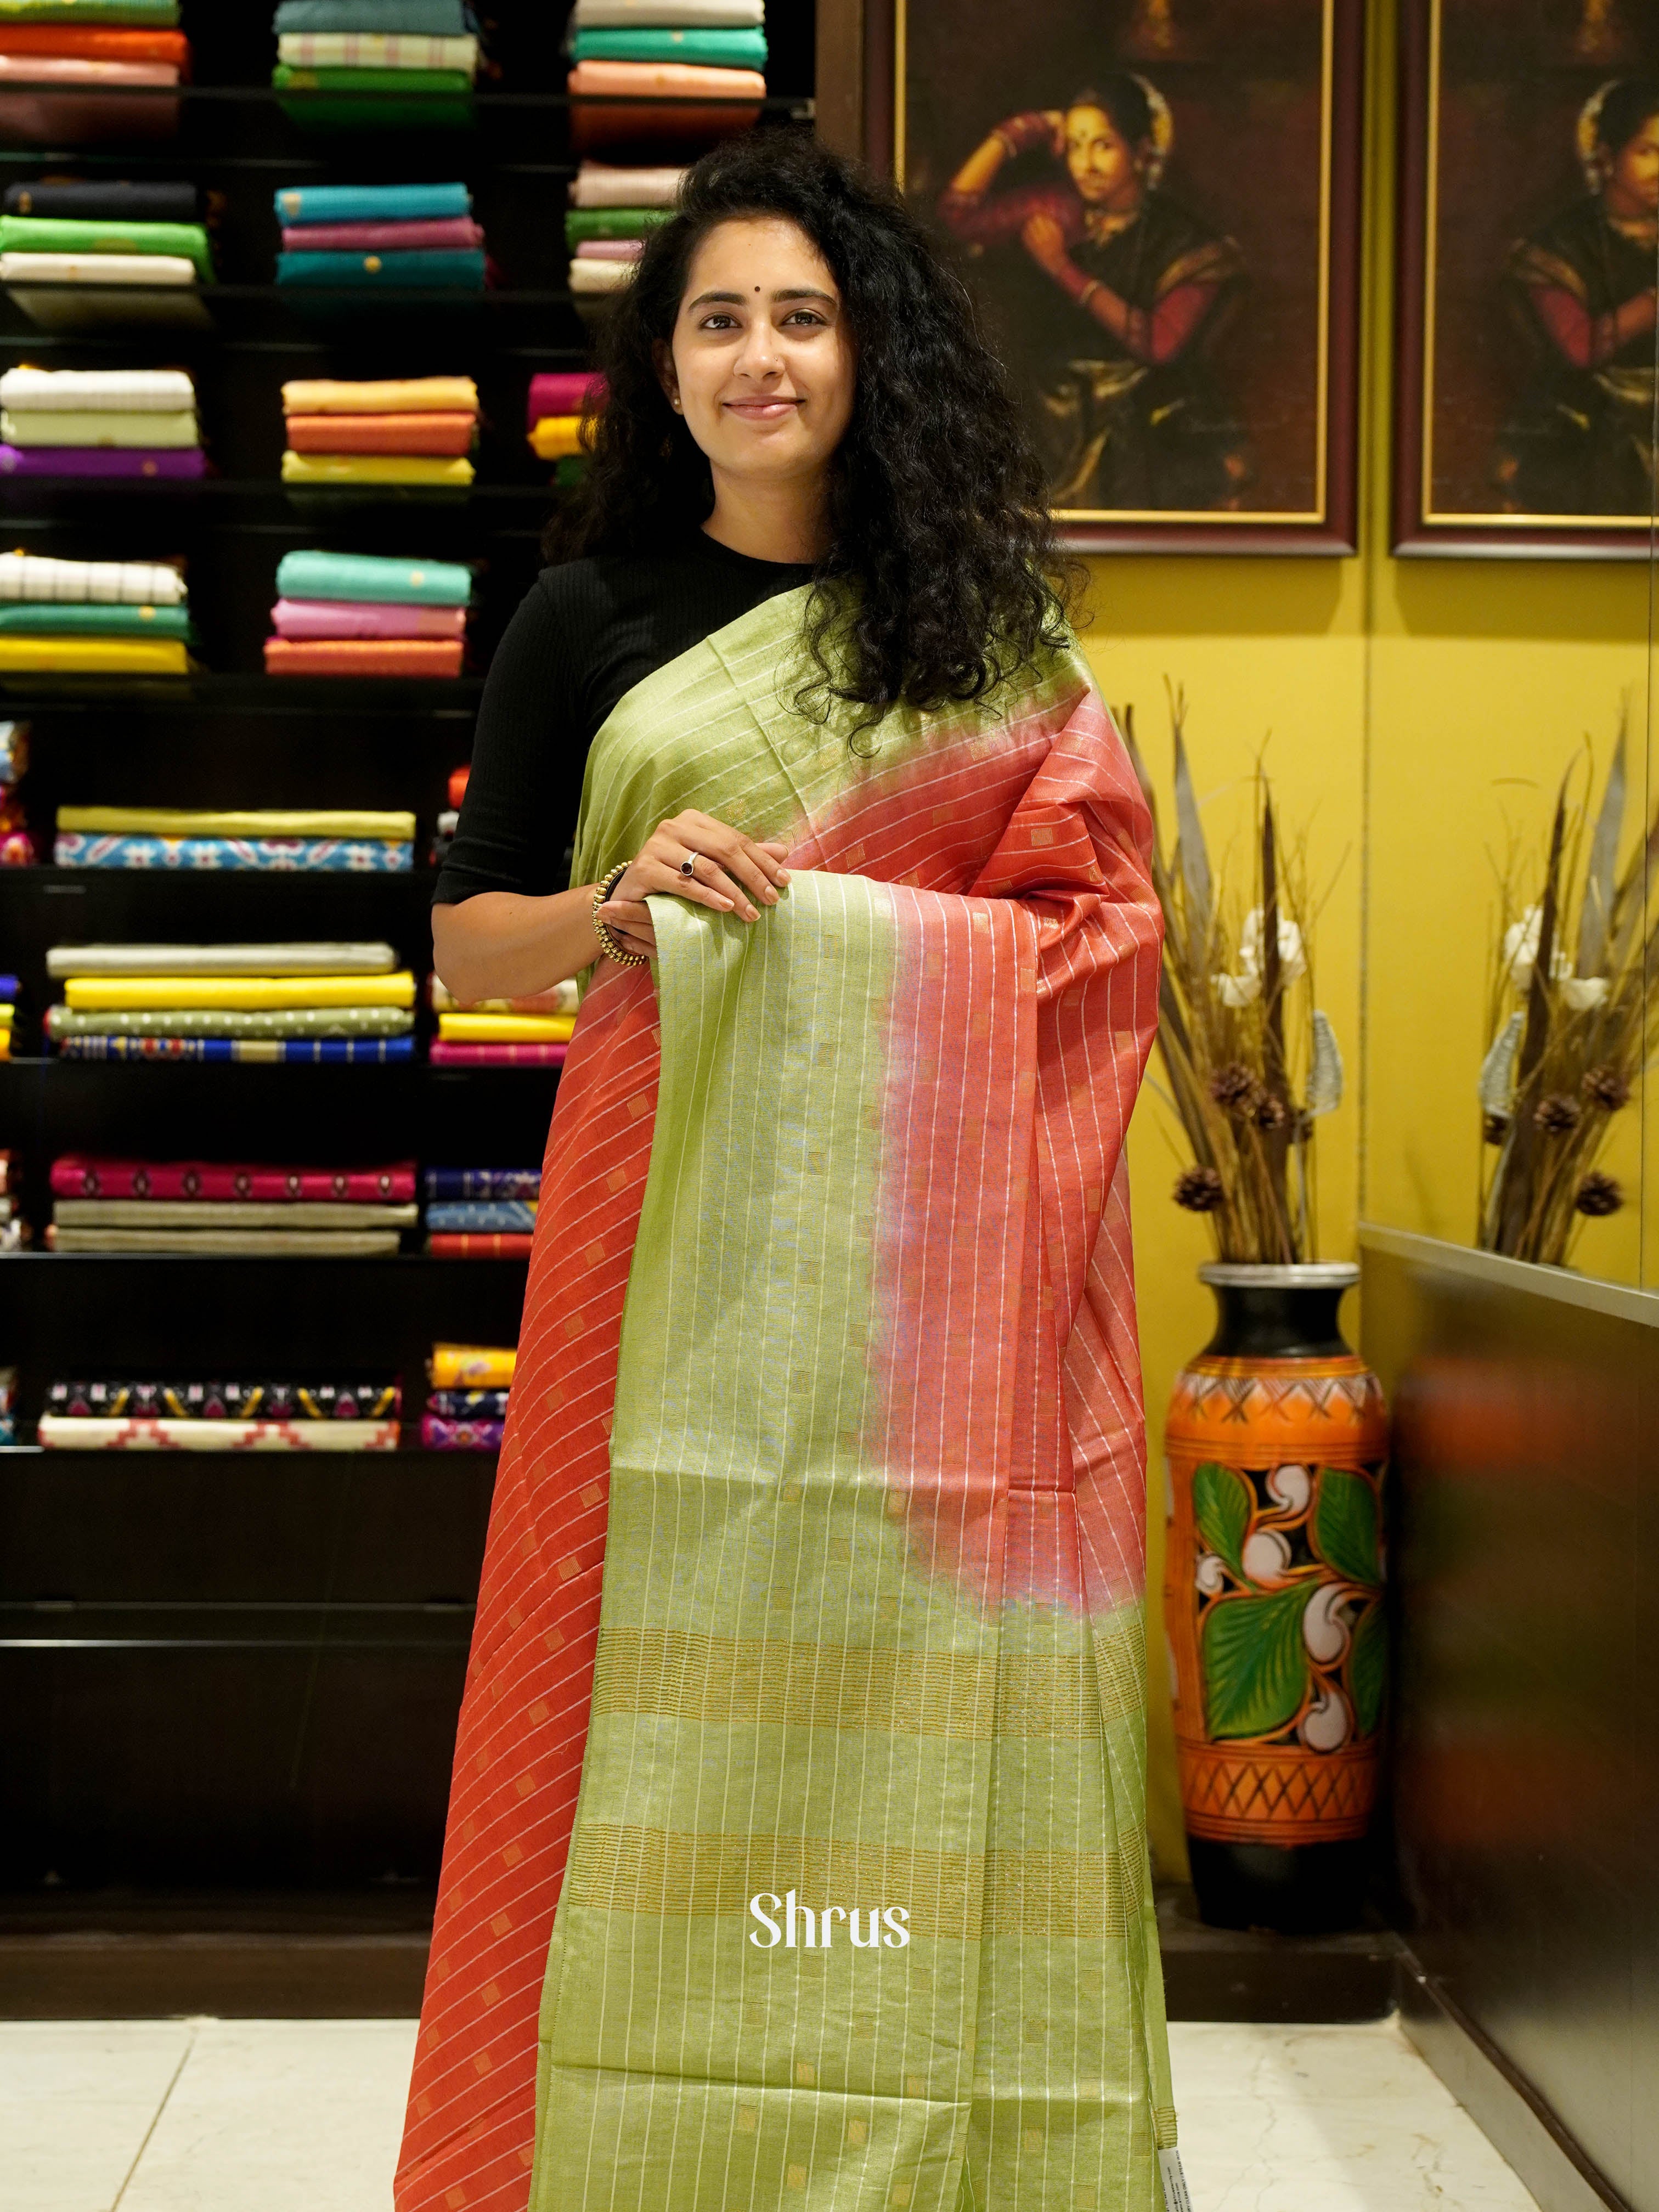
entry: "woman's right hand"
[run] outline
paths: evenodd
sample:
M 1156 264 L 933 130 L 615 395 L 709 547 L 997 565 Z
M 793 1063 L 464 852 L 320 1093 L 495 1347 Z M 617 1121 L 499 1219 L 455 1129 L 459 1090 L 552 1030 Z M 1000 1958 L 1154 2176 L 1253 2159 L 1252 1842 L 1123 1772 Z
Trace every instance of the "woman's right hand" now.
M 599 915 L 633 949 L 655 951 L 647 896 L 672 895 L 720 912 L 734 912 L 746 923 L 758 919 L 759 905 L 775 905 L 789 877 L 782 864 L 788 845 L 777 840 L 756 840 L 696 810 L 689 810 L 660 823 L 618 881 Z M 683 863 L 693 858 L 693 872 L 686 874 Z

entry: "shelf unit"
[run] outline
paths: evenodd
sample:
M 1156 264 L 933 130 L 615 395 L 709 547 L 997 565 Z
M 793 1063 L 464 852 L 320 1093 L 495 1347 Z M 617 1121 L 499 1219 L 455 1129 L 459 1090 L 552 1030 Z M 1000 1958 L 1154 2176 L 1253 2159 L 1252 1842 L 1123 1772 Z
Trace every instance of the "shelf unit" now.
M 528 377 L 588 359 L 587 330 L 568 291 L 562 219 L 573 161 L 560 43 L 565 11 L 537 0 L 483 0 L 486 48 L 501 70 L 476 94 L 471 128 L 322 136 L 299 129 L 267 82 L 275 52 L 267 0 L 183 0 L 198 82 L 179 95 L 177 137 L 91 148 L 0 148 L 0 184 L 50 174 L 193 178 L 211 197 L 216 270 L 203 327 L 77 332 L 38 327 L 0 293 L 0 366 L 185 365 L 193 373 L 213 474 L 196 483 L 0 481 L 6 543 L 67 557 L 185 557 L 203 672 L 185 679 L 15 678 L 0 684 L 0 715 L 30 722 L 29 819 L 47 833 L 59 804 L 413 808 L 417 872 L 406 877 L 0 870 L 0 964 L 22 979 L 15 1060 L 0 1065 L 0 1140 L 20 1158 L 24 1212 L 43 1224 L 55 1153 L 520 1164 L 540 1158 L 557 1076 L 535 1069 L 195 1066 L 66 1061 L 41 1056 L 50 945 L 106 939 L 386 938 L 421 975 L 429 964 L 429 845 L 450 770 L 465 759 L 487 659 L 535 570 L 555 492 L 523 437 Z M 512 1341 L 524 1296 L 523 1262 L 433 1261 L 412 1250 L 382 1261 L 16 1255 L 0 1265 L 0 1354 L 20 1368 L 20 1449 L 0 1455 L 0 1946 L 26 1933 L 121 1925 L 164 1891 L 179 1927 L 289 1925 L 300 1897 L 325 1899 L 330 1939 L 418 1923 L 437 1872 L 453 1742 L 494 1472 L 492 1458 L 418 1449 L 422 1355 L 434 1339 Z M 406 1425 L 398 1452 L 361 1455 L 44 1452 L 29 1448 L 46 1383 L 71 1371 L 252 1374 L 261 1367 L 402 1373 Z M 261 656 L 282 553 L 307 545 L 471 561 L 477 574 L 469 675 L 451 682 L 266 678 Z M 341 301 L 276 285 L 274 191 L 288 182 L 465 179 L 489 245 L 493 289 Z M 483 410 L 477 484 L 464 494 L 283 487 L 281 384 L 292 377 L 472 374 Z M 809 3 L 770 24 L 769 121 L 811 121 L 816 9 Z

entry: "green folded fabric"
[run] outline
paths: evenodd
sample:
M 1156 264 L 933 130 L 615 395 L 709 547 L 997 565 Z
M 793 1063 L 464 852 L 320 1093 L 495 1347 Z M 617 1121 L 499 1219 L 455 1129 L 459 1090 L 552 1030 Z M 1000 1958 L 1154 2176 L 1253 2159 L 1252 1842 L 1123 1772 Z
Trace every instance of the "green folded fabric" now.
M 349 1006 L 266 1010 L 179 1009 L 78 1012 L 58 1004 L 46 1009 L 46 1025 L 48 1036 L 55 1041 L 77 1036 L 117 1036 L 275 1037 L 297 1036 L 404 1036 L 413 1031 L 415 1016 L 408 1010 L 391 1007 Z
M 165 637 L 194 641 L 194 633 L 186 607 L 35 603 L 0 605 L 0 635 L 134 637 Z
M 276 580 L 279 597 L 290 599 L 458 605 L 468 604 L 473 580 L 470 569 L 458 563 L 412 561 L 365 555 L 305 550 L 288 553 L 278 565 Z
M 0 0 L 0 24 L 34 21 L 82 24 L 121 25 L 149 28 L 177 27 L 180 14 L 178 0 Z
M 673 210 L 665 208 L 599 208 L 569 210 L 565 216 L 565 235 L 568 245 L 573 247 L 583 241 L 638 238 L 672 219 Z
M 658 61 L 759 70 L 765 66 L 768 51 L 765 32 L 758 27 L 675 28 L 665 26 L 579 28 L 574 36 L 572 58 L 576 61 L 607 59 L 646 62 Z
M 0 410 L 0 439 L 25 449 L 59 447 L 104 447 L 148 450 L 186 450 L 200 444 L 198 418 L 193 410 L 148 412 L 109 410 Z
M 272 85 L 280 92 L 315 92 L 320 94 L 360 94 L 380 92 L 413 95 L 456 94 L 471 91 L 473 79 L 465 70 L 362 67 L 305 67 L 279 63 L 272 73 Z
M 190 259 L 203 281 L 212 281 L 213 269 L 206 230 L 198 225 L 126 221 L 101 222 L 6 216 L 0 217 L 0 252 L 163 255 Z

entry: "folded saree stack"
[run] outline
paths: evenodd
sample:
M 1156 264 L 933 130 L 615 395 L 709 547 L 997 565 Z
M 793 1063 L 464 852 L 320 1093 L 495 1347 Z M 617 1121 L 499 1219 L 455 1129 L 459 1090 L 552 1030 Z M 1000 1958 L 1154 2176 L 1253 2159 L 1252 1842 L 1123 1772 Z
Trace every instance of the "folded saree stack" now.
M 441 376 L 394 381 L 294 380 L 282 387 L 287 445 L 282 461 L 283 481 L 289 485 L 469 487 L 473 481 L 478 410 L 477 387 L 471 378 Z
M 766 95 L 763 0 L 574 0 L 569 31 L 572 147 L 580 155 L 599 147 L 668 142 L 697 149 L 752 125 Z
M 28 765 L 28 725 L 21 722 L 0 720 L 0 866 L 32 866 L 38 857 L 32 836 L 28 831 L 24 806 L 17 787 Z
M 516 1352 L 514 1348 L 435 1343 L 428 1362 L 429 1389 L 421 1428 L 421 1443 L 429 1449 L 495 1450 L 500 1448 L 507 1398 L 515 1370 Z
M 48 1249 L 64 1253 L 121 1251 L 246 1256 L 298 1254 L 316 1257 L 388 1256 L 398 1251 L 402 1232 L 417 1224 L 414 1165 L 408 1162 L 356 1170 L 192 1161 L 137 1161 L 65 1154 L 52 1162 L 53 1219 L 46 1234 Z
M 568 981 L 529 997 L 459 1002 L 434 973 L 429 977 L 428 999 L 437 1018 L 438 1035 L 429 1051 L 434 1066 L 495 1065 L 562 1066 L 574 1024 L 578 1002 L 575 984 Z
M 283 811 L 223 811 L 94 807 L 59 807 L 53 859 L 59 866 L 108 869 L 166 869 L 373 873 L 410 872 L 413 866 L 415 818 L 412 813 L 337 810 Z
M 189 672 L 190 625 L 186 587 L 179 568 L 164 563 L 64 560 L 21 552 L 0 555 L 0 673 L 181 675 Z
M 205 321 L 199 295 L 215 277 L 210 234 L 200 219 L 197 189 L 188 183 L 126 184 L 83 180 L 12 187 L 0 220 L 0 278 L 18 306 L 37 323 L 48 327 L 88 327 L 138 320 L 199 325 Z
M 54 946 L 46 954 L 47 975 L 63 983 L 63 1000 L 46 1012 L 46 1036 L 61 1057 L 77 1059 L 350 1064 L 407 1061 L 413 1057 L 414 976 L 398 969 L 389 943 L 304 943 L 173 945 L 104 944 Z
M 605 388 L 604 376 L 583 372 L 541 373 L 531 378 L 527 396 L 527 440 L 538 459 L 556 463 L 556 481 L 562 484 L 574 482 L 585 470 L 587 458 L 580 438 L 584 414 L 596 414 L 603 404 Z
M 9 1448 L 15 1445 L 15 1408 L 17 1380 L 15 1366 L 0 1367 L 0 1448 Z
M 401 1393 L 396 1380 L 191 1380 L 124 1379 L 58 1381 L 50 1385 L 37 1434 L 42 1447 L 61 1449 L 163 1449 L 338 1451 L 395 1450 L 398 1442 Z
M 0 1253 L 16 1251 L 29 1243 L 31 1235 L 29 1225 L 20 1216 L 17 1191 L 17 1164 L 12 1152 L 0 1150 Z M 9 1402 L 3 1409 L 8 1415 L 11 1409 Z M 8 1437 L 0 1437 L 0 1441 L 12 1441 Z
M 273 635 L 264 643 L 265 666 L 269 675 L 332 675 L 446 678 L 459 676 L 463 665 L 466 617 L 472 584 L 471 572 L 462 564 L 308 550 L 286 554 L 276 570 L 277 602 L 272 611 Z
M 191 49 L 181 29 L 179 0 L 9 0 L 0 12 L 0 132 L 8 142 L 58 145 L 82 145 L 112 137 L 127 138 L 167 137 L 177 130 L 179 100 L 166 94 L 190 79 Z
M 421 129 L 463 125 L 473 119 L 471 96 L 478 66 L 478 47 L 461 0 L 283 0 L 275 15 L 278 56 L 271 80 L 290 118 L 306 127 L 321 130 Z
M 349 289 L 355 293 L 407 289 L 482 292 L 486 280 L 483 232 L 472 219 L 471 194 L 464 182 L 435 184 L 318 185 L 280 189 L 275 195 L 275 210 L 283 230 L 275 276 L 279 287 Z
M 178 369 L 48 370 L 21 366 L 0 374 L 0 474 L 15 477 L 189 480 L 202 477 L 205 468 L 191 378 Z
M 422 1174 L 428 1253 L 447 1258 L 528 1257 L 534 1228 L 540 1184 L 540 1168 L 428 1167 Z
M 684 172 L 678 166 L 620 165 L 583 160 L 569 187 L 564 232 L 570 257 L 570 285 L 577 298 L 612 293 L 628 282 L 648 232 L 670 218 Z
M 13 1037 L 20 985 L 18 977 L 14 975 L 0 975 L 0 1060 L 9 1060 L 13 1055 Z M 9 1163 L 10 1155 L 4 1157 Z

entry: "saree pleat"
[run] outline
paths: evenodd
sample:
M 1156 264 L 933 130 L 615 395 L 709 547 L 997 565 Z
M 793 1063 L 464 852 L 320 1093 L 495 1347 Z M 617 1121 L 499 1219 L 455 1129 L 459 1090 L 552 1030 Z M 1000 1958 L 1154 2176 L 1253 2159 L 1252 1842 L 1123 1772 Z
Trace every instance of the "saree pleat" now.
M 730 2205 L 835 2212 L 1152 2209 L 1174 2129 L 1144 1832 L 1143 1453 L 1121 1141 L 1156 1018 L 1158 939 L 1139 791 L 1079 655 L 1065 652 L 1000 711 L 889 718 L 872 762 L 791 714 L 781 673 L 800 611 L 794 593 L 744 617 L 635 689 L 594 744 L 575 867 L 586 881 L 684 805 L 791 841 L 791 889 L 756 926 L 656 901 L 657 970 L 600 975 L 580 1014 L 556 1110 L 458 1753 L 451 1826 L 397 2203 L 554 2212 L 723 2212 Z

